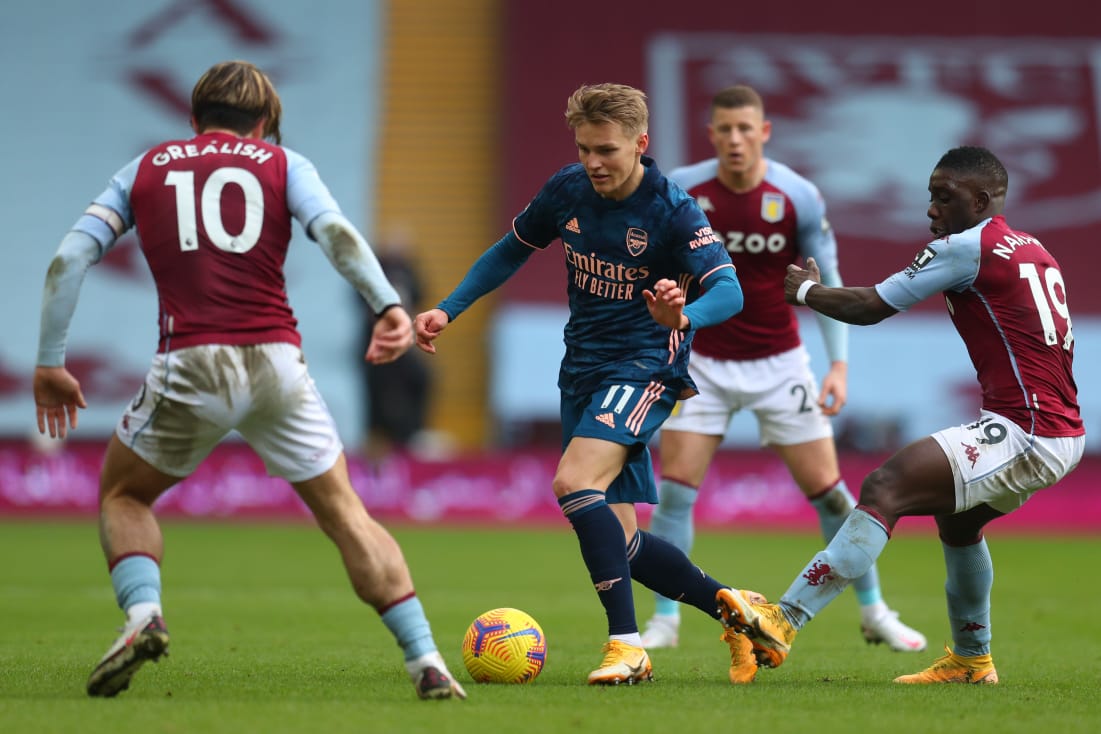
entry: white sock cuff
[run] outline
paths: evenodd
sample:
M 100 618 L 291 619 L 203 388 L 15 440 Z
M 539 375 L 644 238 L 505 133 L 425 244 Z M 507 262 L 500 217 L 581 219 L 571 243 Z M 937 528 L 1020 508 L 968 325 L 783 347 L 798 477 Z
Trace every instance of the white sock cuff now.
M 441 654 L 436 650 L 413 659 L 404 661 L 405 667 L 410 676 L 415 681 L 418 674 L 425 668 L 431 666 L 449 674 L 449 672 L 444 662 Z
M 140 602 L 130 606 L 125 610 L 127 617 L 127 621 L 131 622 L 142 619 L 151 614 L 162 615 L 161 605 L 154 602 Z

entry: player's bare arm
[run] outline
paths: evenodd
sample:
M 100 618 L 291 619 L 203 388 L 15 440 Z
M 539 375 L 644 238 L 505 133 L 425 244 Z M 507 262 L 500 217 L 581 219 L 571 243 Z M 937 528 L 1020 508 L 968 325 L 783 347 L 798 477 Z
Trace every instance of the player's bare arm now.
M 75 430 L 78 423 L 78 408 L 82 409 L 87 407 L 78 380 L 62 366 L 36 366 L 33 381 L 33 391 L 36 407 L 38 431 L 43 434 L 47 433 L 52 438 L 65 438 L 69 426 Z
M 423 351 L 429 354 L 436 354 L 436 347 L 433 343 L 447 326 L 450 320 L 446 312 L 441 309 L 431 309 L 417 315 L 414 321 L 416 345 Z
M 683 290 L 677 286 L 676 281 L 666 278 L 656 282 L 652 291 L 646 288 L 642 291 L 649 310 L 655 321 L 672 329 L 688 329 L 691 325 L 688 318 L 683 315 L 683 311 L 686 301 L 686 296 Z
M 366 361 L 373 364 L 383 364 L 394 361 L 401 356 L 413 345 L 414 339 L 412 321 L 407 312 L 401 306 L 394 306 L 385 310 L 378 318 L 373 328 L 372 335 L 365 357 Z
M 868 325 L 877 323 L 899 312 L 882 300 L 874 287 L 828 287 L 821 284 L 821 275 L 814 258 L 808 258 L 806 270 L 794 264 L 789 265 L 784 282 L 785 298 L 788 303 L 795 305 L 805 305 L 820 313 L 840 321 L 856 325 Z

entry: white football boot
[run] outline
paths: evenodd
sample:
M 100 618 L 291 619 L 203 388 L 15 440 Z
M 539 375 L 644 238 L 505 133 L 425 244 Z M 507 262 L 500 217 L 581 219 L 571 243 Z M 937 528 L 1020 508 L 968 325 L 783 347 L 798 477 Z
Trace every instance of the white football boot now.
M 647 621 L 644 631 L 641 636 L 642 646 L 647 649 L 670 648 L 677 647 L 679 640 L 679 631 L 680 617 L 673 615 L 660 615 L 656 614 Z
M 884 603 L 862 610 L 862 623 L 861 628 L 864 639 L 870 644 L 886 643 L 892 650 L 903 652 L 919 652 L 926 649 L 927 641 L 923 634 L 899 621 L 899 612 L 889 609 Z
M 418 697 L 422 699 L 445 699 L 454 697 L 460 699 L 466 699 L 466 692 L 449 671 L 439 652 L 436 651 L 405 662 L 406 668 L 415 687 Z
M 87 692 L 90 696 L 111 697 L 128 688 L 132 676 L 147 661 L 156 661 L 167 654 L 169 635 L 160 611 L 152 611 L 141 616 L 128 620 L 120 635 L 94 669 L 87 683 Z

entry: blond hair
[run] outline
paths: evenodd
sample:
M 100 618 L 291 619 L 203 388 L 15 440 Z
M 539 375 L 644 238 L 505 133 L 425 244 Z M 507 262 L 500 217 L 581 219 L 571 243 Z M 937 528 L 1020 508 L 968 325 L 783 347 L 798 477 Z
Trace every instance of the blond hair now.
M 583 85 L 570 95 L 565 115 L 569 128 L 574 129 L 585 123 L 618 123 L 628 135 L 637 135 L 647 132 L 648 124 L 648 111 L 645 93 L 638 89 L 625 85 L 610 83 L 604 83 L 593 85 Z
M 264 120 L 263 137 L 281 143 L 280 125 L 282 109 L 280 99 L 271 81 L 264 72 L 254 65 L 245 61 L 226 61 L 214 65 L 203 74 L 194 87 L 191 100 L 192 112 L 198 132 L 210 127 L 222 127 L 241 134 L 248 133 L 259 121 Z

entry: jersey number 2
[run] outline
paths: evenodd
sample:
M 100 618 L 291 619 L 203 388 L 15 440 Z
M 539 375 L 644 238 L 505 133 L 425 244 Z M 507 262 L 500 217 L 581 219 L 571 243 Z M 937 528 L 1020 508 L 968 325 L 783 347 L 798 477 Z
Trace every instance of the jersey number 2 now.
M 233 167 L 225 167 L 213 170 L 203 186 L 198 203 L 204 229 L 209 240 L 219 249 L 238 254 L 247 252 L 258 243 L 263 223 L 264 199 L 262 187 L 258 179 L 249 170 Z M 168 171 L 164 184 L 175 189 L 179 243 L 182 251 L 190 251 L 198 249 L 198 235 L 194 171 Z M 222 217 L 221 199 L 223 190 L 227 184 L 235 184 L 243 191 L 245 219 L 242 231 L 234 235 L 226 231 Z

